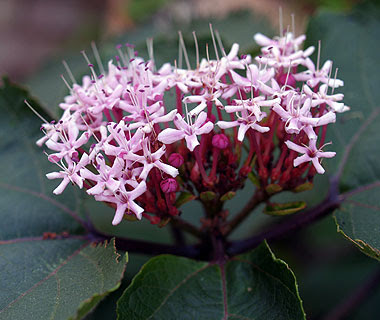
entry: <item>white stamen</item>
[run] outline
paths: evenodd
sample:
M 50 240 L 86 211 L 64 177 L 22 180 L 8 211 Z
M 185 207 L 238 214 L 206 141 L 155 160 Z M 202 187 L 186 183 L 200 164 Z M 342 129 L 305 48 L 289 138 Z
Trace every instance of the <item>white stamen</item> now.
M 105 74 L 105 70 L 100 57 L 99 52 L 94 41 L 93 42 L 92 40 L 91 45 L 94 55 L 96 61 L 99 69 L 101 73 L 101 74 Z
M 336 68 L 334 79 L 332 91 L 331 95 L 335 94 L 334 93 L 336 78 L 337 78 L 338 68 Z
M 223 56 L 225 57 L 227 56 L 222 42 L 220 35 L 218 31 L 219 30 L 215 30 L 215 35 L 218 42 L 219 47 L 222 52 Z
M 61 75 L 61 77 L 63 81 L 69 90 L 71 94 L 72 93 L 72 89 L 63 75 Z
M 217 61 L 219 61 L 219 57 L 217 48 L 214 34 L 211 22 L 209 25 L 209 26 L 212 38 L 214 48 Z
M 120 45 L 119 44 L 116 48 L 117 51 L 122 62 L 124 66 L 127 66 L 128 64 L 128 59 L 125 55 L 121 49 Z
M 178 34 L 179 34 L 180 44 L 181 44 L 185 59 L 188 70 L 192 70 L 191 69 L 188 56 L 184 41 L 181 31 L 179 31 Z
M 210 67 L 210 61 L 208 48 L 208 44 L 206 42 L 206 55 L 209 67 Z
M 283 15 L 282 8 L 280 5 L 279 10 L 279 23 L 280 33 L 280 37 L 283 37 Z
M 153 38 L 147 38 L 146 40 L 148 51 L 149 58 L 153 64 L 153 69 L 155 69 L 154 53 L 153 42 Z
M 180 39 L 179 40 L 178 46 L 179 44 L 178 53 L 179 51 L 178 60 L 178 68 L 181 69 L 182 69 L 182 47 Z
M 319 70 L 320 59 L 321 45 L 321 40 L 319 40 L 318 43 L 318 49 L 317 64 L 317 73 Z
M 24 102 L 32 111 L 32 112 L 44 122 L 47 124 L 49 124 L 49 122 L 40 114 L 29 104 L 27 100 L 24 100 Z
M 326 94 L 328 94 L 329 85 L 331 77 L 333 64 L 332 64 L 330 68 L 328 79 L 327 83 L 327 87 Z
M 74 77 L 72 72 L 67 63 L 64 59 L 62 62 L 63 66 L 64 64 L 65 69 L 69 76 L 71 81 L 75 84 L 77 83 Z
M 97 142 L 100 143 L 99 139 L 97 137 L 94 132 L 85 119 L 81 113 L 80 116 L 87 127 L 87 128 L 91 133 Z
M 290 73 L 291 66 L 290 68 L 291 64 L 291 60 L 290 62 L 287 74 L 286 80 L 284 85 L 283 88 L 286 89 L 288 80 Z
M 88 58 L 84 50 L 81 52 L 85 59 L 90 69 L 93 76 L 93 79 L 96 83 L 97 79 L 97 76 L 94 68 L 93 65 Z
M 294 13 L 291 14 L 292 24 L 292 30 L 293 36 L 295 39 L 295 17 Z
M 198 43 L 195 31 L 192 32 L 194 38 L 196 53 L 196 67 L 198 70 L 199 66 L 199 50 Z

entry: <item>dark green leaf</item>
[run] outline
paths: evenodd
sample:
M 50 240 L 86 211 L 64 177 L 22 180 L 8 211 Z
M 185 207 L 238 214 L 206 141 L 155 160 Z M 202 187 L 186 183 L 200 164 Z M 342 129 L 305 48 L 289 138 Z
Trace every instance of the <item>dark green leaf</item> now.
M 282 188 L 280 185 L 276 184 L 271 184 L 267 185 L 265 189 L 268 194 L 271 195 L 279 192 L 283 189 Z
M 256 187 L 260 187 L 260 182 L 258 178 L 254 173 L 250 172 L 248 175 L 248 177 L 251 181 Z
M 236 194 L 236 192 L 232 191 L 230 191 L 221 196 L 220 200 L 223 201 L 231 200 Z
M 181 193 L 177 199 L 176 198 L 175 206 L 178 208 L 186 203 L 187 203 L 195 199 L 197 197 L 192 194 L 188 192 L 181 192 Z
M 264 213 L 270 215 L 280 216 L 292 214 L 304 209 L 306 206 L 306 202 L 302 201 L 295 201 L 297 202 L 283 203 L 272 203 L 267 205 L 264 210 Z
M 276 259 L 266 244 L 264 243 L 252 252 L 232 259 L 224 264 L 215 264 L 204 262 L 199 262 L 184 258 L 167 255 L 159 256 L 152 259 L 145 265 L 124 293 L 118 303 L 118 319 L 208 319 L 277 319 L 305 319 L 302 305 L 293 273 L 283 261 Z
M 200 199 L 205 202 L 213 201 L 216 197 L 217 196 L 216 193 L 215 193 L 211 191 L 207 191 L 200 193 Z
M 380 77 L 380 67 L 378 53 L 380 48 L 378 37 L 380 30 L 380 8 L 373 5 L 367 4 L 357 8 L 353 13 L 348 15 L 323 12 L 311 20 L 308 33 L 309 42 L 315 44 L 317 40 L 322 39 L 322 62 L 328 58 L 333 59 L 335 67 L 339 67 L 338 77 L 344 80 L 346 86 L 341 90 L 336 88 L 335 93 L 342 91 L 345 95 L 345 103 L 351 107 L 351 111 L 345 114 L 338 115 L 336 124 L 331 126 L 327 141 L 332 140 L 334 148 L 337 152 L 337 156 L 333 159 L 326 161 L 327 171 L 332 173 L 339 182 L 339 186 L 345 200 L 342 206 L 336 213 L 336 219 L 340 232 L 353 241 L 366 253 L 378 259 L 380 247 L 380 235 L 379 228 L 380 222 L 378 194 L 380 187 L 380 179 L 379 152 L 380 138 L 379 130 L 380 122 Z
M 47 160 L 40 149 L 36 147 L 35 142 L 43 134 L 39 131 L 40 121 L 24 103 L 25 98 L 45 117 L 47 116 L 35 101 L 29 97 L 26 91 L 4 79 L 4 85 L 0 89 L 0 136 L 0 166 L 1 170 L 0 181 L 1 194 L 0 201 L 0 218 L 2 222 L 0 226 L 0 319 L 64 319 L 82 316 L 94 307 L 101 298 L 118 287 L 125 268 L 125 258 L 118 255 L 113 245 L 92 247 L 84 232 L 84 218 L 81 202 L 83 195 L 69 187 L 62 196 L 57 197 L 51 193 L 58 181 L 48 181 L 45 176 L 47 172 L 57 170 Z
M 306 182 L 298 186 L 295 189 L 291 190 L 296 193 L 302 192 L 310 190 L 312 190 L 314 185 L 312 185 L 314 184 L 310 182 Z

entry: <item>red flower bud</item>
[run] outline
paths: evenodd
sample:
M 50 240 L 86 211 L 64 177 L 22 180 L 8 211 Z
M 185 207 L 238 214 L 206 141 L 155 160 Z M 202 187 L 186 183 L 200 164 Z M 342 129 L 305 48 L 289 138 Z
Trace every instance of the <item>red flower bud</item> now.
M 229 140 L 227 136 L 223 134 L 216 134 L 218 135 L 214 135 L 212 139 L 212 145 L 217 148 L 222 150 L 223 149 L 227 148 L 227 147 L 229 144 Z
M 174 167 L 179 168 L 184 163 L 184 159 L 181 154 L 177 153 L 173 153 L 169 156 L 168 160 L 169 164 L 173 166 Z
M 178 184 L 176 180 L 172 178 L 167 178 L 169 179 L 162 180 L 160 184 L 161 190 L 165 193 L 177 192 Z

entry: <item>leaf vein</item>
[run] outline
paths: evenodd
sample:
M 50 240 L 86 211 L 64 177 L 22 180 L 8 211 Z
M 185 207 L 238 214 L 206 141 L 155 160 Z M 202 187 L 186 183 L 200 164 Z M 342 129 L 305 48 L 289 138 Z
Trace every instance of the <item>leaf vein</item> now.
M 173 288 L 171 289 L 169 293 L 158 307 L 147 319 L 152 319 L 152 318 L 164 305 L 167 301 L 174 293 L 177 289 L 178 289 L 189 280 L 200 272 L 201 272 L 211 266 L 211 264 L 206 264 L 206 265 L 197 270 L 190 274 L 181 281 Z
M 91 243 L 89 242 L 85 243 L 81 247 L 76 250 L 69 256 L 59 265 L 50 273 L 44 278 L 35 284 L 30 288 L 21 294 L 2 309 L 0 310 L 0 314 L 9 308 L 15 303 L 33 291 L 33 290 L 41 285 L 53 276 L 55 276 L 60 269 L 76 256 L 86 247 Z

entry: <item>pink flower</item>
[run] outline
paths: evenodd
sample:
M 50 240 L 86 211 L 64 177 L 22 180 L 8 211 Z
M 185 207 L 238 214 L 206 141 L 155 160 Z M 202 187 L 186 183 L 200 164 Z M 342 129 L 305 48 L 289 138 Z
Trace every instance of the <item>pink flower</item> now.
M 206 88 L 203 94 L 201 95 L 186 96 L 183 100 L 184 103 L 198 103 L 198 104 L 195 108 L 190 111 L 191 116 L 199 114 L 202 111 L 207 107 L 207 103 L 215 103 L 216 107 L 223 107 L 223 105 L 219 99 L 222 93 L 222 91 L 215 90 L 214 88 Z
M 303 63 L 308 69 L 308 70 L 293 75 L 297 81 L 306 81 L 307 85 L 313 88 L 318 85 L 319 82 L 324 83 L 331 87 L 336 88 L 344 85 L 344 82 L 342 80 L 336 79 L 335 80 L 330 78 L 330 74 L 332 66 L 332 61 L 329 60 L 325 62 L 321 69 L 318 70 L 311 59 L 307 58 Z
M 59 161 L 63 158 L 67 160 L 71 159 L 78 162 L 78 153 L 77 149 L 83 145 L 87 143 L 90 137 L 90 133 L 86 131 L 78 138 L 79 133 L 79 129 L 73 121 L 69 121 L 58 128 L 59 138 L 60 142 L 50 139 L 46 141 L 45 145 L 50 149 L 59 152 L 49 155 L 49 161 L 55 163 Z
M 319 158 L 332 158 L 337 154 L 334 152 L 323 152 L 319 149 L 316 148 L 316 140 L 309 140 L 309 146 L 300 146 L 289 140 L 285 142 L 289 149 L 293 150 L 299 153 L 303 153 L 303 155 L 296 158 L 293 163 L 295 167 L 303 163 L 311 161 L 316 170 L 319 174 L 323 174 L 325 171 L 319 162 Z
M 92 172 L 86 168 L 82 168 L 80 171 L 80 175 L 82 178 L 90 180 L 96 182 L 95 186 L 87 190 L 87 193 L 91 195 L 95 195 L 103 193 L 107 186 L 108 190 L 114 191 L 118 189 L 121 183 L 119 179 L 124 168 L 124 161 L 121 159 L 116 159 L 111 167 L 107 166 L 103 156 L 99 154 L 96 159 L 97 164 L 96 168 L 100 174 L 97 175 Z
M 297 105 L 301 103 L 295 100 L 303 99 L 300 95 L 299 97 L 293 97 L 293 98 L 288 105 L 286 110 L 278 104 L 275 104 L 272 109 L 278 114 L 285 123 L 285 131 L 290 134 L 298 134 L 302 129 L 307 134 L 309 139 L 315 140 L 317 137 L 312 127 L 316 127 L 324 125 L 335 122 L 336 118 L 335 113 L 329 112 L 320 117 L 313 117 L 310 111 L 311 105 L 311 99 L 309 98 L 306 99 L 301 108 Z
M 158 136 L 158 140 L 166 144 L 170 144 L 185 138 L 187 147 L 190 151 L 193 151 L 195 147 L 199 144 L 197 136 L 211 132 L 214 126 L 212 122 L 207 120 L 207 114 L 204 112 L 200 112 L 195 122 L 191 124 L 191 119 L 189 115 L 188 118 L 189 123 L 186 123 L 180 114 L 176 114 L 176 118 L 174 119 L 174 123 L 177 129 L 168 128 L 162 131 Z
M 273 67 L 278 68 L 282 67 L 286 68 L 299 65 L 304 63 L 305 59 L 313 53 L 315 48 L 311 46 L 304 51 L 298 49 L 306 37 L 302 35 L 296 38 L 295 39 L 291 32 L 287 32 L 284 37 L 278 37 L 274 39 L 270 39 L 263 35 L 259 33 L 254 36 L 255 41 L 262 46 L 265 46 L 261 49 L 262 55 L 255 58 L 259 63 Z
M 243 90 L 248 93 L 251 89 L 251 88 L 258 89 L 262 83 L 266 83 L 274 77 L 275 72 L 273 68 L 268 68 L 260 70 L 256 65 L 250 64 L 247 69 L 245 78 L 232 70 L 228 71 L 233 81 L 231 85 L 226 88 L 222 96 L 224 98 L 228 98 L 239 92 L 239 90 Z
M 141 179 L 146 180 L 149 173 L 151 169 L 155 167 L 173 177 L 176 177 L 179 173 L 177 169 L 169 165 L 162 162 L 161 159 L 163 155 L 164 155 L 167 147 L 163 146 L 159 149 L 153 153 L 150 152 L 149 139 L 145 138 L 142 143 L 143 150 L 143 154 L 142 156 L 132 153 L 125 155 L 125 159 L 141 163 L 143 165 L 143 169 L 139 177 Z
M 312 107 L 314 107 L 322 104 L 325 103 L 335 112 L 339 112 L 339 113 L 348 111 L 351 108 L 341 103 L 337 102 L 342 100 L 344 96 L 343 94 L 338 94 L 328 95 L 327 93 L 329 88 L 327 84 L 322 84 L 319 88 L 318 92 L 316 93 L 311 90 L 307 85 L 304 85 L 304 92 L 312 98 Z
M 66 168 L 61 161 L 61 166 L 57 163 L 63 170 L 58 172 L 54 172 L 46 174 L 46 176 L 49 180 L 54 179 L 63 179 L 59 186 L 52 192 L 57 195 L 62 193 L 66 187 L 70 182 L 77 185 L 81 189 L 83 186 L 83 178 L 78 174 L 81 169 L 89 163 L 89 159 L 87 154 L 83 154 L 81 160 L 77 163 L 71 160 L 68 160 L 68 167 Z
M 262 49 L 268 49 L 268 47 L 275 46 L 281 48 L 284 52 L 284 54 L 288 55 L 293 53 L 299 50 L 299 48 L 304 41 L 305 41 L 306 37 L 305 35 L 302 35 L 296 38 L 295 39 L 293 33 L 289 32 L 288 32 L 282 37 L 276 37 L 273 39 L 271 39 L 260 33 L 256 33 L 254 36 L 254 40 L 261 46 L 265 48 Z
M 127 191 L 122 183 L 114 193 L 109 191 L 99 195 L 95 195 L 95 199 L 98 201 L 103 201 L 112 203 L 116 204 L 117 209 L 116 210 L 114 218 L 112 222 L 113 225 L 118 225 L 122 220 L 125 213 L 130 214 L 132 211 L 138 219 L 141 220 L 144 209 L 135 203 L 134 200 L 143 194 L 146 190 L 146 185 L 145 181 L 141 181 L 136 188 L 131 191 Z
M 261 111 L 260 106 L 271 106 L 276 103 L 281 102 L 279 98 L 272 100 L 267 100 L 263 97 L 258 97 L 253 99 L 241 100 L 233 100 L 237 105 L 229 106 L 225 107 L 226 112 L 231 113 L 236 113 L 238 120 L 234 121 L 219 121 L 216 123 L 221 129 L 225 129 L 234 127 L 239 126 L 238 135 L 238 140 L 242 142 L 246 133 L 250 128 L 262 133 L 267 132 L 271 129 L 270 128 L 261 126 L 256 123 L 260 122 L 267 114 Z M 241 115 L 238 114 L 239 111 Z

